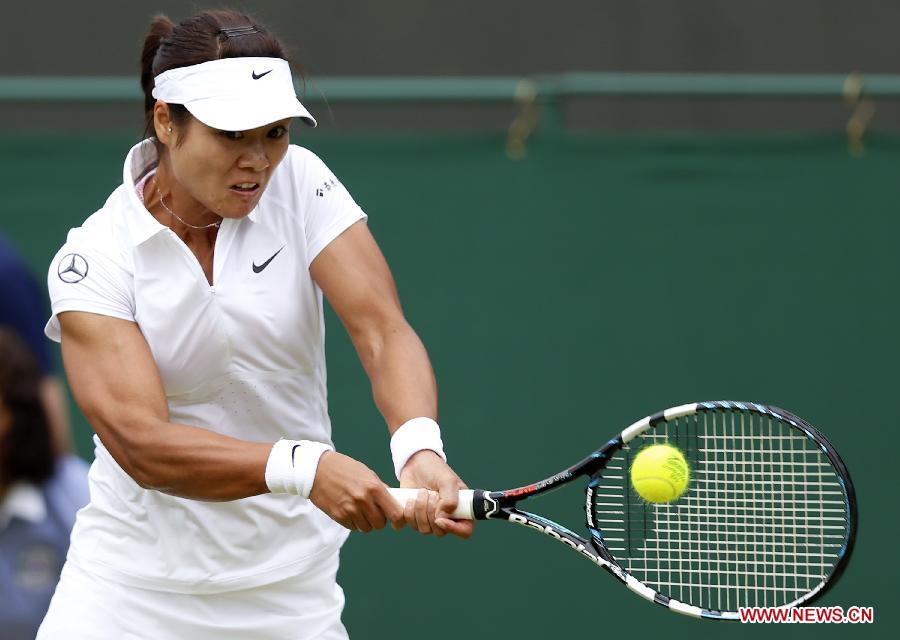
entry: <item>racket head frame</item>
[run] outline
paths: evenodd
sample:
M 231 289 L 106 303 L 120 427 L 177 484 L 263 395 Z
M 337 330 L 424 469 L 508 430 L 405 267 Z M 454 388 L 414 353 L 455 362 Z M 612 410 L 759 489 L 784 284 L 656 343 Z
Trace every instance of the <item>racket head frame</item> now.
M 562 471 L 538 482 L 504 491 L 475 490 L 473 512 L 476 519 L 506 520 L 543 533 L 576 551 L 613 575 L 635 593 L 650 601 L 682 614 L 705 619 L 739 620 L 739 612 L 703 608 L 674 599 L 645 584 L 622 567 L 607 547 L 601 530 L 593 520 L 593 494 L 603 470 L 615 454 L 641 434 L 663 423 L 702 412 L 741 411 L 772 417 L 801 431 L 818 446 L 833 466 L 843 491 L 848 525 L 847 534 L 835 565 L 830 574 L 815 588 L 783 607 L 808 606 L 828 592 L 845 570 L 852 554 L 858 527 L 858 508 L 853 484 L 846 466 L 834 447 L 820 431 L 796 415 L 777 407 L 748 402 L 728 401 L 713 401 L 687 404 L 664 410 L 635 422 L 584 459 Z M 518 504 L 529 498 L 552 491 L 583 477 L 588 477 L 585 502 L 586 526 L 590 536 L 584 537 L 548 519 L 518 508 Z

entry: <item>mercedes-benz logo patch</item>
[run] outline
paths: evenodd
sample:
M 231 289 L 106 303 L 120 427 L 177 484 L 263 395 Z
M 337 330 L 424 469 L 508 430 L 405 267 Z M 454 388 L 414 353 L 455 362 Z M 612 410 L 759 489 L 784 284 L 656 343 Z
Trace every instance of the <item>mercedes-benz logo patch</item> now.
M 70 284 L 79 282 L 87 276 L 88 272 L 88 263 L 81 255 L 74 253 L 65 255 L 59 262 L 58 271 L 58 276 L 62 281 Z

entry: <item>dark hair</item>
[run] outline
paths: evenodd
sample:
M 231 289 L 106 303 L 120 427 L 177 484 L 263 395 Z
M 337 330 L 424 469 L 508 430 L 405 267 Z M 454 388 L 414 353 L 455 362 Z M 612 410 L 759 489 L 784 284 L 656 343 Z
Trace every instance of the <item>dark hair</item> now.
M 55 459 L 48 420 L 41 397 L 41 374 L 38 362 L 17 334 L 0 326 L 0 414 L 7 414 L 11 420 L 8 430 L 0 440 L 0 483 L 7 485 L 18 480 L 24 480 L 38 484 L 49 478 L 54 470 Z
M 152 20 L 149 31 L 145 39 L 141 59 L 141 84 L 145 99 L 145 125 L 144 138 L 154 137 L 153 109 L 157 100 L 152 95 L 155 76 L 169 70 L 219 59 L 242 57 L 273 57 L 287 59 L 285 48 L 267 29 L 243 13 L 232 10 L 209 10 L 200 13 L 177 24 L 164 15 L 158 15 Z M 181 129 L 189 121 L 189 113 L 183 105 L 169 105 L 173 121 Z M 227 37 L 222 30 L 253 26 L 257 33 Z

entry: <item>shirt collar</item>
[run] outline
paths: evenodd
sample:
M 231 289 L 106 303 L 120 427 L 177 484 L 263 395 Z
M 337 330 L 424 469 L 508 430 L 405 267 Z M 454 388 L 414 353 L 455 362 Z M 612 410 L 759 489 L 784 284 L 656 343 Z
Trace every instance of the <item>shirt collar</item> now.
M 136 184 L 158 164 L 158 156 L 153 139 L 146 139 L 131 148 L 125 160 L 123 171 L 123 183 L 128 212 L 128 224 L 133 245 L 137 246 L 159 233 L 165 231 L 167 227 L 158 222 L 146 208 L 136 192 Z
M 30 523 L 41 522 L 46 516 L 46 503 L 42 493 L 36 486 L 30 483 L 20 481 L 13 484 L 9 489 L 5 498 L 0 505 L 0 531 L 4 530 L 15 517 Z
M 147 209 L 142 200 L 137 196 L 136 185 L 141 179 L 158 165 L 158 155 L 153 139 L 145 139 L 131 148 L 125 160 L 123 171 L 123 183 L 125 190 L 125 195 L 128 205 L 128 222 L 133 246 L 138 246 L 160 232 L 168 230 L 166 226 L 159 223 Z M 246 217 L 256 223 L 259 206 L 257 206 Z M 227 219 L 222 224 L 229 223 Z

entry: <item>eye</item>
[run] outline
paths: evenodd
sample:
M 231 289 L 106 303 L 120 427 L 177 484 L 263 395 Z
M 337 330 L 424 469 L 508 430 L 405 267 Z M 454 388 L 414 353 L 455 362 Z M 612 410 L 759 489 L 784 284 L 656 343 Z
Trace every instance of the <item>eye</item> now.
M 238 140 L 243 138 L 243 132 L 239 131 L 220 131 L 219 134 L 230 140 Z
M 268 133 L 269 138 L 277 139 L 282 137 L 287 134 L 288 130 L 285 126 L 278 126 L 271 129 Z

